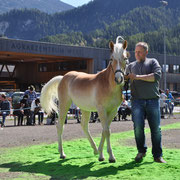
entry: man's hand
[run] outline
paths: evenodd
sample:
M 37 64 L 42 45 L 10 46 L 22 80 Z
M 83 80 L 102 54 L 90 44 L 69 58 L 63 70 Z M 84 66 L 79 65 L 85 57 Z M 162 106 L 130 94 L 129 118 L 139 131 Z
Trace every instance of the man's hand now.
M 124 79 L 127 80 L 129 79 L 128 75 L 124 75 Z
M 138 75 L 131 73 L 129 75 L 128 73 L 128 78 L 132 81 L 137 78 L 135 77 Z

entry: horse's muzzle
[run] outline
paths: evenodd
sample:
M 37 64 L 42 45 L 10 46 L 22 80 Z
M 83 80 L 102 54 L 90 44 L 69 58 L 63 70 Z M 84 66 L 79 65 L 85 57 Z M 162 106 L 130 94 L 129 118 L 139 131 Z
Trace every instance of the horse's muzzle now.
M 122 76 L 118 77 L 115 77 L 115 81 L 117 85 L 118 83 L 118 85 L 124 82 L 124 77 Z
M 121 70 L 117 70 L 115 73 L 115 81 L 117 84 L 121 84 L 124 80 L 124 74 Z

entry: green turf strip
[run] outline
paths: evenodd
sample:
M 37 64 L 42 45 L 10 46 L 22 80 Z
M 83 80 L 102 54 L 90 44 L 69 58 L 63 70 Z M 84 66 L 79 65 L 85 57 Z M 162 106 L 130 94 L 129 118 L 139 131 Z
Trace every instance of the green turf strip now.
M 81 179 L 97 179 L 102 180 L 107 179 L 134 180 L 138 179 L 139 180 L 149 179 L 154 180 L 180 180 L 180 149 L 164 149 L 164 158 L 169 163 L 165 164 L 154 163 L 151 153 L 151 149 L 148 149 L 147 155 L 142 163 L 134 163 L 134 158 L 137 152 L 136 147 L 127 147 L 119 143 L 119 140 L 133 138 L 134 136 L 133 131 L 129 131 L 125 132 L 111 134 L 111 141 L 114 154 L 116 158 L 116 163 L 108 163 L 108 156 L 106 150 L 106 145 L 104 148 L 105 162 L 98 162 L 98 156 L 94 156 L 91 148 L 87 139 L 81 139 L 70 141 L 65 141 L 63 144 L 64 150 L 67 156 L 66 160 L 60 160 L 57 146 L 57 143 L 53 144 L 48 144 L 35 145 L 28 147 L 19 148 L 1 149 L 0 162 L 0 179 L 20 179 L 58 179 L 62 180 Z M 180 129 L 180 123 L 176 123 L 174 124 L 170 124 L 162 127 L 162 131 L 172 129 Z M 94 138 L 96 143 L 99 144 L 100 138 Z M 149 129 L 146 129 L 146 133 L 149 133 Z

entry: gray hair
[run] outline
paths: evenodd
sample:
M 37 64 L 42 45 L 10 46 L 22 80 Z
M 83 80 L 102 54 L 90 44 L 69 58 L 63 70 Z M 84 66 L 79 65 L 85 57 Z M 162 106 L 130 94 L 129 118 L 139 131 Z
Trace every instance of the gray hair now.
M 139 46 L 143 47 L 145 51 L 148 51 L 148 47 L 149 48 L 147 43 L 145 42 L 138 42 L 135 47 Z

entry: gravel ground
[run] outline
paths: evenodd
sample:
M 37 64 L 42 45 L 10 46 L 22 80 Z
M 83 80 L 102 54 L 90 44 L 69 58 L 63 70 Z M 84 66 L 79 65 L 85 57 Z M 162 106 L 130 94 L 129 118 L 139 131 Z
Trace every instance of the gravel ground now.
M 7 120 L 6 123 L 6 127 L 0 129 L 0 140 L 1 144 L 0 148 L 14 147 L 31 145 L 43 143 L 52 143 L 57 142 L 57 137 L 56 126 L 54 125 L 47 125 L 25 126 L 13 126 L 13 121 L 11 120 Z M 66 124 L 64 130 L 63 134 L 63 138 L 64 140 L 68 140 L 80 138 L 85 138 L 85 136 L 83 132 L 80 124 L 76 123 L 76 120 L 68 120 L 68 124 Z M 162 139 L 163 147 L 172 148 L 180 148 L 180 129 L 176 129 L 172 130 L 162 131 Z M 129 121 L 115 121 L 111 123 L 111 132 L 114 133 L 119 132 L 128 131 L 133 129 L 133 124 L 131 120 L 127 120 Z M 101 123 L 97 122 L 95 123 L 89 123 L 89 129 L 93 137 L 101 135 L 102 127 L 101 128 Z M 171 123 L 180 122 L 180 114 L 178 114 L 171 118 L 163 119 L 161 125 L 169 124 Z M 126 142 L 127 146 L 129 144 L 135 145 L 134 139 L 131 139 Z M 151 145 L 150 136 L 147 136 L 147 144 Z M 148 123 L 146 121 L 146 127 L 148 127 Z

